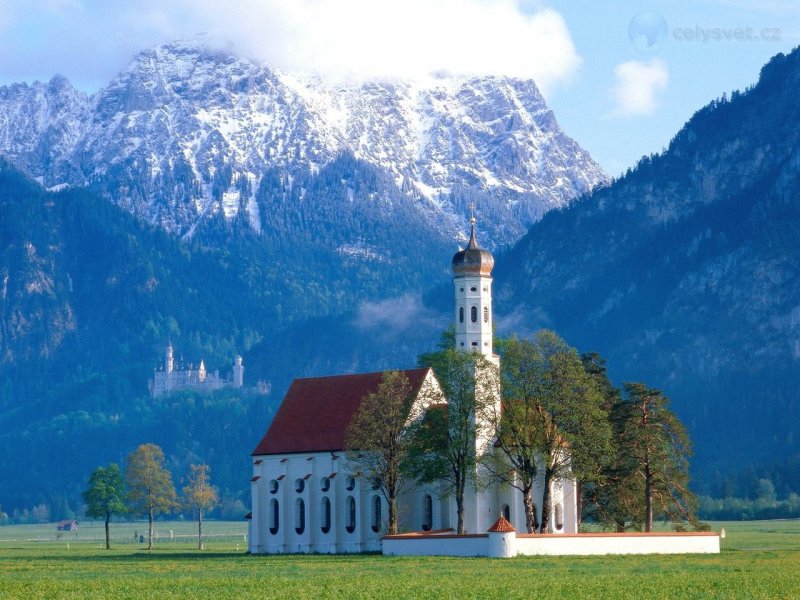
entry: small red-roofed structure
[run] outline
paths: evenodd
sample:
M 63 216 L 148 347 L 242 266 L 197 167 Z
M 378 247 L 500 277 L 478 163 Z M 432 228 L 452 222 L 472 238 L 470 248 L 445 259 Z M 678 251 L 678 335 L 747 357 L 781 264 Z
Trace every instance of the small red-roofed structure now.
M 487 531 L 488 533 L 499 532 L 503 533 L 512 532 L 517 532 L 516 528 L 503 516 L 501 515 L 497 520 Z
M 67 531 L 67 532 L 78 531 L 78 524 L 77 520 L 71 519 L 73 520 L 65 520 L 59 521 L 56 525 L 57 530 L 62 532 Z

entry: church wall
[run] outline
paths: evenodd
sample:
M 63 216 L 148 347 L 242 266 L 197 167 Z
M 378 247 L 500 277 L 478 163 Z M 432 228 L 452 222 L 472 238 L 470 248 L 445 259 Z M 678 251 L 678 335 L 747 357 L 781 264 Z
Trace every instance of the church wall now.
M 376 533 L 372 528 L 374 497 L 381 494 L 363 481 L 348 476 L 345 455 L 327 452 L 317 453 L 255 457 L 253 465 L 254 480 L 251 491 L 252 513 L 252 530 L 250 548 L 251 553 L 317 552 L 324 553 L 373 551 L 380 550 L 380 540 L 384 533 L 388 510 L 385 500 L 380 499 L 380 513 L 382 525 Z M 278 532 L 269 531 L 272 524 L 271 503 L 274 499 L 278 504 Z M 330 518 L 326 532 L 321 531 L 325 522 L 324 497 L 330 502 Z M 327 490 L 323 482 L 327 478 Z
M 335 460 L 330 452 L 320 453 L 255 457 L 253 463 L 254 480 L 251 491 L 252 510 L 250 548 L 251 553 L 271 553 L 304 552 L 337 553 L 379 551 L 388 525 L 388 504 L 379 491 L 363 480 L 349 476 L 346 459 L 341 452 Z M 421 486 L 401 496 L 398 503 L 399 531 L 421 531 L 425 522 L 425 495 L 430 496 L 430 530 L 438 530 L 450 526 L 446 513 L 452 503 L 452 498 L 441 498 L 441 493 L 437 486 Z M 279 520 L 277 532 L 271 533 L 272 518 L 270 504 L 273 499 L 278 502 Z M 298 499 L 303 500 L 305 513 L 303 533 L 297 533 Z M 328 532 L 323 532 L 324 517 L 323 498 L 327 498 L 331 506 Z M 373 529 L 376 496 L 380 503 L 380 525 L 377 532 Z M 303 480 L 303 491 L 297 492 L 298 480 Z M 324 492 L 323 478 L 328 478 L 329 488 Z M 353 528 L 351 501 L 354 505 L 355 521 Z M 273 494 L 270 487 L 277 482 L 277 491 Z
M 578 513 L 577 515 L 578 500 L 577 496 L 578 490 L 575 480 L 564 480 L 563 486 L 564 525 L 562 530 L 566 533 L 578 533 Z

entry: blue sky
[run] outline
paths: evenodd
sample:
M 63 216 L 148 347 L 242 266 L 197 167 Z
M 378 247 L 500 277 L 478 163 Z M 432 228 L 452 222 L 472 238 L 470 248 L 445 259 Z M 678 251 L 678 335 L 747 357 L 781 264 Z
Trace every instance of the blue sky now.
M 80 88 L 92 93 L 113 78 L 137 51 L 169 40 L 204 32 L 218 44 L 233 45 L 238 52 L 287 69 L 317 70 L 338 77 L 413 77 L 436 69 L 459 73 L 500 74 L 535 78 L 565 131 L 583 145 L 612 176 L 620 173 L 645 154 L 659 151 L 695 111 L 712 99 L 754 83 L 763 64 L 777 52 L 787 52 L 800 43 L 800 9 L 795 0 L 695 0 L 647 2 L 564 0 L 313 0 L 0 0 L 0 84 L 47 79 L 59 72 Z
M 775 54 L 789 51 L 800 43 L 800 5 L 796 1 L 698 0 L 689 1 L 633 2 L 617 0 L 590 3 L 562 0 L 549 3 L 564 19 L 582 61 L 572 78 L 548 95 L 548 100 L 563 128 L 580 142 L 611 175 L 618 174 L 643 155 L 660 151 L 695 111 L 713 99 L 756 83 L 761 66 Z M 646 64 L 661 64 L 666 70 L 667 84 L 655 86 L 652 108 L 640 111 L 619 111 L 613 91 L 617 80 L 615 68 L 631 61 Z M 631 42 L 628 33 L 631 20 L 640 12 L 655 12 L 667 23 L 667 34 L 656 52 L 643 52 Z M 637 84 L 647 87 L 648 80 L 646 76 Z

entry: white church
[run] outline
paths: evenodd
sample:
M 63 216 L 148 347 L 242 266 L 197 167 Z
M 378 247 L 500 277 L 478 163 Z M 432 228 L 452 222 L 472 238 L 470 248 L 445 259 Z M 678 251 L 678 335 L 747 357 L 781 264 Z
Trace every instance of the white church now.
M 377 390 L 382 373 L 360 374 L 298 379 L 292 383 L 268 431 L 252 453 L 252 511 L 250 516 L 249 549 L 251 553 L 288 553 L 307 552 L 330 553 L 380 551 L 387 526 L 388 512 L 386 501 L 370 482 L 353 476 L 344 451 L 345 431 L 364 397 Z M 492 336 L 492 280 L 493 256 L 476 242 L 474 216 L 468 245 L 452 258 L 455 292 L 456 349 L 480 353 L 498 367 L 501 358 L 493 352 Z M 442 495 L 443 485 L 419 486 L 398 499 L 399 531 L 423 535 L 456 530 L 457 516 L 454 497 Z M 519 531 L 526 530 L 522 494 L 510 485 L 497 483 L 479 492 L 468 487 L 465 493 L 465 521 L 467 534 L 484 534 L 502 515 Z M 553 534 L 577 533 L 577 487 L 573 479 L 552 482 L 553 514 L 550 527 Z M 425 413 L 431 390 L 441 390 L 432 369 L 423 368 L 404 371 L 416 395 L 409 412 L 409 422 Z M 494 452 L 488 423 L 476 424 L 486 434 L 477 436 L 478 452 Z M 542 483 L 534 489 L 537 519 L 541 518 Z

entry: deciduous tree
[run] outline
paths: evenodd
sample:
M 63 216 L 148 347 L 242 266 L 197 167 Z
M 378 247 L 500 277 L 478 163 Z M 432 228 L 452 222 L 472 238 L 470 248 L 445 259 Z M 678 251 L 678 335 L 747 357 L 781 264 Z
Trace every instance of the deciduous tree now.
M 482 484 L 478 476 L 479 461 L 484 457 L 482 450 L 487 441 L 477 422 L 477 416 L 484 414 L 486 405 L 496 401 L 496 369 L 480 354 L 463 352 L 450 348 L 419 357 L 421 365 L 432 367 L 442 389 L 431 397 L 426 415 L 412 429 L 409 465 L 421 483 L 445 482 L 445 493 L 453 493 L 457 509 L 457 533 L 465 534 L 464 505 L 464 495 L 468 484 L 478 487 Z
M 501 370 L 502 394 L 502 411 L 494 420 L 498 424 L 497 445 L 511 469 L 505 469 L 496 460 L 492 469 L 496 475 L 518 489 L 523 495 L 528 530 L 533 531 L 536 521 L 532 492 L 535 478 L 541 477 L 544 490 L 539 531 L 547 532 L 552 511 L 552 483 L 558 479 L 590 477 L 597 469 L 597 461 L 609 451 L 610 428 L 602 405 L 603 399 L 594 382 L 585 370 L 577 353 L 552 331 L 542 330 L 530 340 L 509 339 L 505 344 Z
M 207 464 L 194 465 L 190 465 L 189 483 L 183 488 L 184 506 L 195 513 L 198 525 L 198 549 L 203 549 L 202 536 L 202 524 L 205 513 L 213 509 L 218 502 L 218 495 L 216 490 L 210 483 L 210 468 Z
M 165 460 L 163 450 L 155 444 L 149 443 L 140 446 L 126 458 L 125 480 L 128 487 L 128 504 L 134 514 L 147 515 L 148 519 L 148 550 L 152 549 L 153 543 L 153 523 L 155 515 L 168 512 L 179 507 L 171 474 L 164 466 Z
M 90 517 L 99 518 L 104 518 L 106 548 L 110 550 L 110 520 L 112 515 L 121 514 L 127 511 L 125 504 L 125 487 L 120 468 L 116 463 L 112 463 L 106 467 L 100 466 L 90 475 L 89 488 L 82 494 L 87 507 L 87 513 Z
M 395 371 L 384 372 L 377 391 L 366 396 L 362 401 L 348 428 L 345 444 L 346 453 L 355 475 L 374 482 L 388 503 L 388 534 L 396 534 L 398 529 L 397 499 L 413 478 L 406 468 L 409 449 L 409 436 L 404 433 L 413 399 L 413 389 L 404 373 Z

